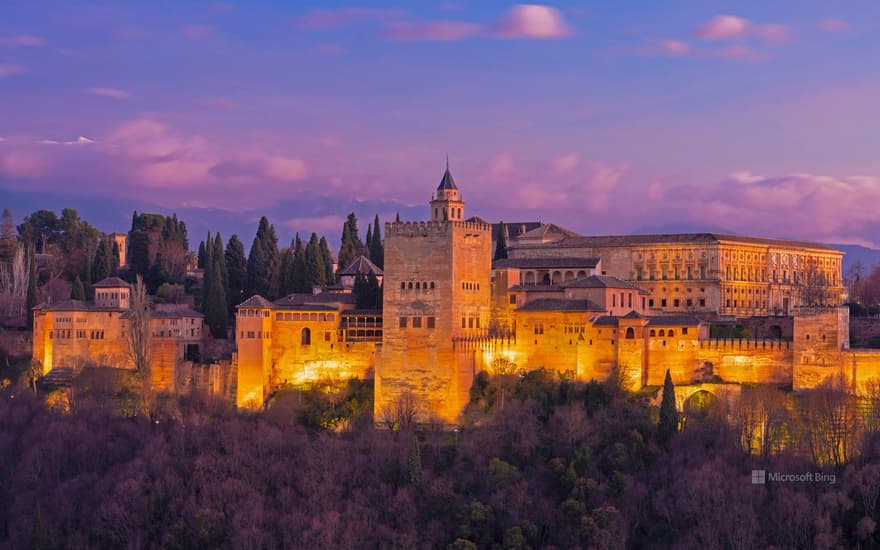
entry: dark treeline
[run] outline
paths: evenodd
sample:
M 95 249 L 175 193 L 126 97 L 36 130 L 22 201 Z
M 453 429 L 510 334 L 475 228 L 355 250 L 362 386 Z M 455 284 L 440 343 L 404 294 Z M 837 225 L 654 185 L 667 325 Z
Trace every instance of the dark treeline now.
M 380 548 L 796 548 L 877 547 L 878 495 L 880 488 L 880 438 L 870 433 L 858 458 L 825 474 L 835 474 L 835 482 L 752 483 L 752 469 L 791 473 L 820 472 L 811 462 L 785 453 L 758 458 L 743 452 L 738 431 L 711 417 L 686 423 L 686 429 L 660 433 L 657 408 L 608 384 L 563 382 L 540 370 L 519 377 L 477 377 L 463 430 L 451 432 L 428 426 L 416 431 L 403 403 L 396 416 L 377 419 L 396 430 L 374 430 L 368 399 L 371 389 L 352 382 L 348 389 L 294 394 L 278 398 L 264 414 L 242 416 L 191 397 L 180 401 L 155 423 L 120 416 L 104 403 L 78 396 L 72 413 L 58 415 L 27 395 L 0 394 L 0 544 L 16 547 L 65 548 Z M 338 433 L 320 427 L 347 428 Z

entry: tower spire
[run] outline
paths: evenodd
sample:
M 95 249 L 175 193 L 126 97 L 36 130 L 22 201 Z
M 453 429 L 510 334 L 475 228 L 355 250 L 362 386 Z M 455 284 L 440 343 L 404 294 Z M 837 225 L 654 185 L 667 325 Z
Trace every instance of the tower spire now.
M 446 170 L 448 173 L 449 169 L 449 156 L 447 151 L 446 156 Z

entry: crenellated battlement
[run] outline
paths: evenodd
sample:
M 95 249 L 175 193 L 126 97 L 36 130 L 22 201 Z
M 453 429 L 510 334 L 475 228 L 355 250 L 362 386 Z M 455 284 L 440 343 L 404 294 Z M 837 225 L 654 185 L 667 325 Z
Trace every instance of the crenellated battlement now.
M 698 341 L 700 349 L 724 349 L 747 350 L 790 350 L 792 345 L 792 341 L 777 339 L 707 339 Z
M 416 222 L 386 222 L 385 227 L 386 238 L 393 235 L 402 236 L 415 236 L 446 235 L 454 228 L 459 228 L 467 230 L 484 231 L 491 231 L 491 225 L 477 222 L 459 221 L 420 221 Z

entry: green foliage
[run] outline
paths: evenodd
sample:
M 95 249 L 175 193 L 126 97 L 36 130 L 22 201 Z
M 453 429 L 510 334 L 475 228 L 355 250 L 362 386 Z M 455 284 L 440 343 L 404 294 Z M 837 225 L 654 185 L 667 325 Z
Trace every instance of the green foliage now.
M 246 296 L 260 295 L 270 299 L 269 293 L 271 289 L 271 276 L 262 245 L 258 237 L 255 237 L 251 247 L 248 259 L 248 286 Z
M 367 274 L 369 275 L 360 274 L 356 275 L 353 291 L 356 297 L 356 307 L 359 309 L 382 309 L 382 290 L 374 273 Z
M 507 249 L 507 234 L 506 227 L 503 221 L 500 224 L 500 228 L 498 237 L 496 243 L 496 248 L 494 252 L 493 260 L 499 260 L 508 258 Z
M 306 262 L 305 249 L 302 240 L 297 232 L 294 240 L 293 271 L 293 292 L 301 293 L 312 291 L 307 287 L 306 278 Z
M 323 258 L 325 273 L 325 278 L 326 284 L 330 285 L 335 282 L 335 275 L 333 265 L 333 258 L 326 238 L 322 236 L 319 243 Z
M 184 285 L 168 283 L 163 283 L 158 289 L 156 294 L 160 302 L 165 303 L 182 303 L 186 295 L 186 291 Z
M 205 268 L 205 261 L 206 251 L 205 242 L 201 241 L 199 245 L 197 260 L 197 266 L 200 270 Z
M 114 243 L 111 243 L 110 236 L 104 235 L 101 239 L 99 247 L 98 247 L 92 267 L 91 281 L 98 282 L 106 278 L 111 276 L 114 266 L 118 265 L 118 260 L 114 264 L 113 255 L 113 249 Z
M 212 258 L 212 267 L 206 275 L 208 277 L 205 283 L 205 290 L 204 313 L 206 317 L 206 322 L 215 338 L 226 338 L 227 334 L 228 316 L 228 306 L 221 276 L 223 261 L 223 255 Z
M 213 244 L 212 258 L 215 263 L 216 269 L 218 269 L 224 293 L 224 296 L 228 296 L 230 291 L 229 282 L 229 277 L 225 258 L 225 254 L 222 239 L 219 231 L 215 236 Z
M 26 306 L 29 326 L 33 326 L 33 309 L 37 304 L 38 297 L 37 294 L 37 275 L 35 253 L 36 252 L 32 244 L 28 249 L 29 274 L 26 301 Z
M 658 432 L 658 438 L 664 442 L 669 440 L 678 430 L 678 424 L 679 420 L 676 406 L 675 391 L 670 372 L 671 371 L 667 370 L 664 383 L 660 409 Z
M 84 301 L 86 300 L 85 291 L 82 282 L 78 276 L 75 279 L 71 288 L 71 299 L 75 300 Z
M 294 292 L 295 288 L 294 281 L 294 254 L 292 248 L 285 248 L 281 254 L 280 265 L 279 296 L 286 296 Z
M 354 261 L 356 252 L 355 241 L 352 235 L 348 222 L 343 225 L 343 230 L 340 249 L 338 255 L 338 259 L 337 272 L 342 271 L 345 269 Z
M 305 284 L 308 292 L 315 286 L 322 286 L 326 283 L 325 278 L 326 272 L 324 262 L 324 257 L 316 234 L 312 233 L 308 244 L 305 250 Z
M 39 502 L 37 502 L 34 509 L 31 532 L 30 549 L 33 550 L 42 550 L 48 546 L 45 537 L 44 530 Z
M 227 243 L 225 254 L 225 263 L 227 271 L 229 290 L 227 298 L 230 312 L 234 311 L 234 307 L 245 300 L 244 294 L 247 288 L 248 278 L 248 261 L 245 256 L 243 244 L 237 235 L 233 234 Z
M 413 485 L 417 487 L 421 486 L 423 478 L 422 467 L 422 462 L 420 450 L 420 444 L 417 436 L 413 436 L 410 448 L 408 463 L 409 482 Z

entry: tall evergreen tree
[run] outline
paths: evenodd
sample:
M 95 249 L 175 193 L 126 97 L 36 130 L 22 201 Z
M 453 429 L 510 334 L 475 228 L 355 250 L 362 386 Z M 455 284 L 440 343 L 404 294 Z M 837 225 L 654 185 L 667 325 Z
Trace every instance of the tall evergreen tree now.
M 97 282 L 111 275 L 113 258 L 112 247 L 109 237 L 104 236 L 98 249 L 92 267 L 92 281 Z
M 679 419 L 676 407 L 675 391 L 670 372 L 667 368 L 663 389 L 659 415 L 658 436 L 660 440 L 664 442 L 669 440 L 678 430 L 678 425 Z
M 294 240 L 293 275 L 293 286 L 294 292 L 300 293 L 312 291 L 306 284 L 306 259 L 304 246 L 298 232 Z
M 35 249 L 33 245 L 30 245 L 28 251 L 29 273 L 26 300 L 26 305 L 28 320 L 28 324 L 31 328 L 33 325 L 33 309 L 37 304 L 38 297 L 37 292 L 37 275 L 35 255 Z
M 503 221 L 500 224 L 500 228 L 499 233 L 496 244 L 496 248 L 494 253 L 493 260 L 499 260 L 508 258 L 507 250 L 506 227 Z
M 356 255 L 362 253 L 363 244 L 359 237 L 359 233 L 357 217 L 353 211 L 347 217 L 346 223 L 347 223 L 351 237 L 355 246 Z
M 372 273 L 365 275 L 361 273 L 355 277 L 353 292 L 356 298 L 356 307 L 359 309 L 382 309 L 382 298 L 381 287 L 379 286 L 377 277 Z
M 221 278 L 223 260 L 222 256 L 213 258 L 207 285 L 208 290 L 205 303 L 205 311 L 206 321 L 211 331 L 212 335 L 216 338 L 226 338 L 227 332 L 228 310 L 228 306 Z
M 401 218 L 400 217 L 399 212 L 397 212 L 395 217 L 395 221 L 396 223 L 400 223 L 401 222 Z
M 279 296 L 286 296 L 294 292 L 294 254 L 292 248 L 286 248 L 281 252 L 279 287 Z
M 199 245 L 197 260 L 197 267 L 200 269 L 204 269 L 205 265 L 205 258 L 206 250 L 204 240 Z
M 212 257 L 219 269 L 220 274 L 220 278 L 224 292 L 224 296 L 229 296 L 229 278 L 226 264 L 223 244 L 221 236 L 218 231 L 215 235 L 213 246 Z
M 267 265 L 265 270 L 268 283 L 266 287 L 264 297 L 271 300 L 276 298 L 279 290 L 280 268 L 280 252 L 278 248 L 278 241 L 274 227 L 269 222 L 267 217 L 263 216 L 260 220 L 257 233 L 257 237 L 263 250 L 264 259 Z
M 70 298 L 73 300 L 85 301 L 86 297 L 85 294 L 85 290 L 81 279 L 77 276 L 74 281 L 71 290 L 71 294 Z
M 325 272 L 325 278 L 326 284 L 331 285 L 335 282 L 335 274 L 333 258 L 326 238 L 322 236 L 319 243 L 323 256 Z
M 134 210 L 132 216 L 132 220 L 130 232 L 133 232 L 137 230 L 138 226 L 138 214 L 136 210 Z
M 365 243 L 365 250 L 364 254 L 368 259 L 372 260 L 371 256 L 372 252 L 372 225 L 368 224 L 368 226 Z
M 110 271 L 110 276 L 117 276 L 120 265 L 121 259 L 121 254 L 120 249 L 118 243 L 114 240 L 112 243 L 112 259 Z
M 225 261 L 229 284 L 229 292 L 227 299 L 229 306 L 229 311 L 234 311 L 234 307 L 244 300 L 244 294 L 247 288 L 248 282 L 248 261 L 245 255 L 243 244 L 237 235 L 233 234 L 227 243 L 225 254 Z
M 337 272 L 343 271 L 354 261 L 356 252 L 355 247 L 355 243 L 348 222 L 346 222 L 343 227 L 343 233 L 338 258 Z
M 413 435 L 409 458 L 409 480 L 411 484 L 417 487 L 421 486 L 423 478 L 421 457 L 418 436 Z
M 259 295 L 268 298 L 271 282 L 270 275 L 267 264 L 263 247 L 258 237 L 255 237 L 251 247 L 248 259 L 248 284 L 246 293 L 248 296 Z
M 308 244 L 305 250 L 305 281 L 307 289 L 311 289 L 315 286 L 323 286 L 325 283 L 325 271 L 323 255 L 316 233 L 312 233 Z
M 374 220 L 374 227 L 372 235 L 372 240 L 370 244 L 371 249 L 370 258 L 373 263 L 377 265 L 380 269 L 384 269 L 384 248 L 382 243 L 378 213 Z

